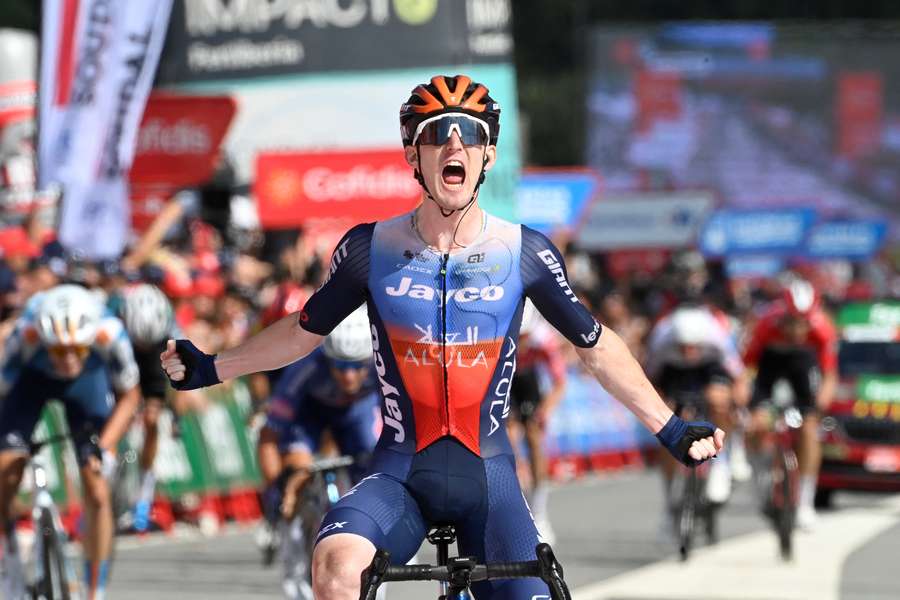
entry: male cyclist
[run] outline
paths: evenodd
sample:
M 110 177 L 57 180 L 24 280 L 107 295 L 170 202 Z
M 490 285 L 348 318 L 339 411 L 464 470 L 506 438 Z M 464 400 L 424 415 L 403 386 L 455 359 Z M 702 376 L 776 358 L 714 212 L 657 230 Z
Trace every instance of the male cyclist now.
M 750 406 L 752 411 L 748 449 L 759 452 L 764 432 L 770 427 L 769 406 L 776 383 L 785 381 L 791 388 L 796 406 L 804 417 L 796 450 L 798 455 L 800 478 L 797 518 L 798 528 L 809 529 L 815 525 L 814 497 L 821 460 L 821 447 L 818 435 L 819 417 L 832 401 L 837 385 L 837 333 L 831 319 L 820 306 L 818 294 L 809 282 L 795 278 L 785 286 L 781 300 L 774 303 L 761 317 L 754 327 L 744 355 L 745 364 L 757 370 Z
M 555 333 L 539 314 L 530 299 L 525 304 L 519 334 L 519 342 L 515 374 L 512 379 L 509 396 L 513 419 L 508 420 L 511 438 L 516 444 L 522 430 L 528 456 L 519 458 L 527 463 L 530 477 L 529 485 L 522 485 L 530 491 L 528 502 L 542 538 L 550 543 L 554 537 L 547 509 L 548 492 L 547 485 L 547 466 L 544 448 L 547 422 L 562 398 L 566 383 L 566 364 Z M 547 377 L 550 381 L 549 386 L 544 386 L 542 377 Z
M 166 403 L 168 380 L 158 361 L 159 354 L 165 349 L 166 340 L 182 335 L 175 321 L 173 309 L 168 299 L 159 288 L 151 284 L 142 283 L 124 289 L 114 303 L 118 304 L 118 311 L 131 342 L 140 377 L 140 389 L 143 402 L 142 418 L 144 435 L 143 446 L 139 459 L 139 467 L 141 471 L 141 483 L 133 514 L 133 528 L 139 532 L 145 531 L 149 526 L 155 487 L 153 467 L 159 445 L 159 416 Z M 177 432 L 177 416 L 184 412 L 185 393 L 177 392 L 172 399 L 176 413 L 172 428 Z
M 453 77 L 437 76 L 417 87 L 399 112 L 405 156 L 423 190 L 423 200 L 415 210 L 391 220 L 354 226 L 336 246 L 326 281 L 299 313 L 284 318 L 237 347 L 211 357 L 184 340 L 172 342 L 160 359 L 176 387 L 198 387 L 250 372 L 277 368 L 311 352 L 329 331 L 362 303 L 367 303 L 384 426 L 367 476 L 331 510 L 322 523 L 313 560 L 313 586 L 317 600 L 357 599 L 360 592 L 360 575 L 379 547 L 388 550 L 395 565 L 405 563 L 418 549 L 430 525 L 454 524 L 461 553 L 485 561 L 534 560 L 538 534 L 518 486 L 513 456 L 503 421 L 508 414 L 508 391 L 515 368 L 518 331 L 525 299 L 530 297 L 543 316 L 574 344 L 587 369 L 687 464 L 712 457 L 722 445 L 725 433 L 710 424 L 684 423 L 662 402 L 619 337 L 598 324 L 570 290 L 561 253 L 539 232 L 490 216 L 477 205 L 478 189 L 496 160 L 500 110 L 485 86 L 460 75 Z M 471 589 L 479 600 L 541 597 L 549 592 L 541 580 L 525 579 L 476 583 Z
M 325 430 L 330 433 L 341 454 L 354 457 L 358 461 L 352 470 L 355 485 L 365 470 L 368 457 L 375 448 L 381 425 L 377 381 L 372 370 L 372 343 L 365 307 L 359 307 L 326 337 L 322 347 L 285 369 L 268 405 L 266 426 L 259 432 L 258 457 L 266 489 L 264 499 L 268 520 L 288 526 L 282 528 L 282 557 L 285 568 L 283 590 L 287 598 L 313 599 L 308 577 L 309 556 L 305 555 L 306 540 L 300 539 L 301 530 L 290 522 L 295 514 L 299 492 L 308 479 L 308 472 Z
M 112 454 L 118 441 L 126 431 L 139 403 L 138 370 L 126 332 L 120 320 L 108 314 L 97 297 L 78 285 L 61 285 L 33 297 L 7 342 L 0 382 L 0 513 L 4 529 L 3 567 L 8 582 L 21 564 L 16 549 L 11 509 L 27 460 L 28 443 L 44 405 L 53 398 L 62 401 L 75 445 L 84 494 L 85 531 L 83 544 L 88 598 L 95 599 L 104 597 L 114 527 L 108 478 L 114 465 Z M 25 591 L 6 589 L 6 598 L 22 598 Z
M 713 314 L 703 306 L 682 306 L 661 320 L 651 333 L 651 341 L 648 353 L 647 373 L 661 395 L 676 412 L 701 410 L 715 423 L 729 423 L 734 383 L 742 378 L 744 367 L 736 348 Z M 718 504 L 724 503 L 730 494 L 731 478 L 728 460 L 718 460 L 711 465 L 705 491 L 708 501 Z M 666 502 L 664 506 L 664 532 L 667 536 L 672 530 L 670 507 L 675 499 L 671 497 L 673 479 L 677 465 L 671 457 L 662 456 L 661 464 Z

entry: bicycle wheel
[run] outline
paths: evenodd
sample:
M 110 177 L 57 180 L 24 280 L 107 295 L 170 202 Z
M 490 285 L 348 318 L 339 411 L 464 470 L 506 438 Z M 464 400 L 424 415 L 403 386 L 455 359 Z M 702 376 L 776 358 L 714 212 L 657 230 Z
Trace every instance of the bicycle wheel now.
M 693 538 L 694 525 L 697 507 L 697 494 L 698 484 L 696 471 L 692 469 L 685 479 L 678 522 L 679 532 L 679 549 L 681 560 L 687 560 L 691 549 Z
M 779 549 L 781 556 L 784 560 L 791 560 L 793 551 L 792 536 L 795 524 L 797 475 L 796 460 L 791 450 L 784 450 L 776 453 L 773 465 L 772 482 L 773 487 L 772 491 L 773 519 L 779 542 Z
M 38 522 L 39 529 L 42 540 L 40 557 L 42 568 L 41 578 L 35 586 L 39 598 L 47 600 L 72 600 L 66 557 L 62 540 L 53 515 L 48 509 L 42 509 Z

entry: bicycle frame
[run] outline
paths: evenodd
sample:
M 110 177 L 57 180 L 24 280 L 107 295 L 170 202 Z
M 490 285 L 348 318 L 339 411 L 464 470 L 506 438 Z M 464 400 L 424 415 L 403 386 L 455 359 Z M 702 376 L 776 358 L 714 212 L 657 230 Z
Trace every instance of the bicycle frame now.
M 66 555 L 64 544 L 67 536 L 62 526 L 58 510 L 52 497 L 49 487 L 47 466 L 44 459 L 38 452 L 43 446 L 66 440 L 67 436 L 55 436 L 39 443 L 32 443 L 29 462 L 33 483 L 32 521 L 35 525 L 35 539 L 32 551 L 34 571 L 32 588 L 35 592 L 35 597 L 54 598 L 53 572 L 49 562 L 44 562 L 48 552 L 57 552 L 58 567 L 62 572 L 56 574 L 62 579 L 57 581 L 60 597 L 65 600 L 74 600 L 80 597 L 78 585 L 79 580 L 71 563 Z M 50 590 L 37 590 L 37 586 L 47 586 L 49 581 Z M 48 542 L 57 548 L 45 548 Z M 50 573 L 45 572 L 47 568 L 51 569 Z

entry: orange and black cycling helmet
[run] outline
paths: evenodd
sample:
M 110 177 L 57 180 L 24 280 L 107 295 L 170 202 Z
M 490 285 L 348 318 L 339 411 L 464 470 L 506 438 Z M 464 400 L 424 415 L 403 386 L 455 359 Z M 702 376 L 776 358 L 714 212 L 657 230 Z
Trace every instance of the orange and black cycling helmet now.
M 404 146 L 411 145 L 417 127 L 423 119 L 443 113 L 461 112 L 482 120 L 487 123 L 490 134 L 490 145 L 496 145 L 499 135 L 500 105 L 489 96 L 488 88 L 484 85 L 473 81 L 465 75 L 449 76 L 438 75 L 431 78 L 430 82 L 418 85 L 412 92 L 410 97 L 400 108 L 400 122 L 401 134 Z

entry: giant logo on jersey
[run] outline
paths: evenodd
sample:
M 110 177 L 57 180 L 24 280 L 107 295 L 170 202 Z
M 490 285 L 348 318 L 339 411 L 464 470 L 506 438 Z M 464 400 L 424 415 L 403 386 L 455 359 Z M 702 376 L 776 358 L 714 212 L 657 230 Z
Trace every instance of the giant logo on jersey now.
M 446 297 L 461 303 L 465 303 L 478 300 L 491 301 L 497 301 L 503 298 L 504 290 L 502 286 L 490 285 L 481 288 L 473 287 L 464 287 L 456 289 L 451 288 L 446 290 Z M 441 290 L 424 284 L 413 284 L 411 277 L 403 277 L 397 287 L 386 286 L 385 291 L 389 296 L 407 296 L 411 298 L 432 301 L 436 298 L 441 301 L 443 295 Z
M 579 301 L 571 289 L 567 280 L 562 264 L 558 261 L 554 252 L 548 248 L 536 253 L 537 255 L 548 268 L 555 277 L 558 284 L 573 303 Z

